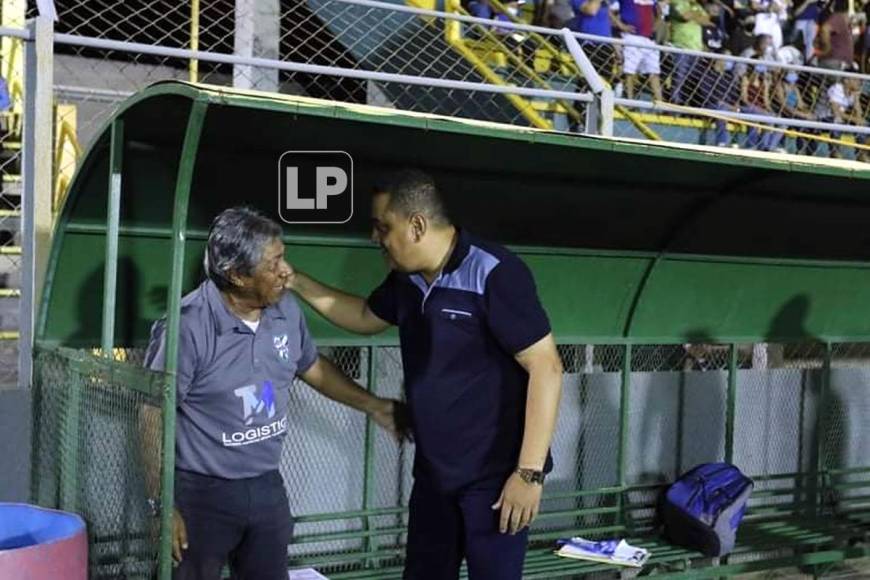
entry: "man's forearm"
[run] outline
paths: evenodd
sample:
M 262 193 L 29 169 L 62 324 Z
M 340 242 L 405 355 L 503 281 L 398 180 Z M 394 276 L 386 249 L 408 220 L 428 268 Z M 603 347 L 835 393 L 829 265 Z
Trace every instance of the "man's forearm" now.
M 530 369 L 523 442 L 518 463 L 518 467 L 540 470 L 544 466 L 555 427 L 562 386 L 562 371 L 560 362 L 556 359 L 552 361 L 543 361 Z
M 366 413 L 372 412 L 374 405 L 381 400 L 376 397 L 349 379 L 335 367 L 333 363 L 321 356 L 302 377 L 310 385 L 321 394 L 332 400 Z
M 161 459 L 162 439 L 162 412 L 161 408 L 149 405 L 142 405 L 140 409 L 138 430 L 144 470 L 144 480 L 147 498 L 158 499 L 160 487 L 160 478 L 162 463 Z
M 365 301 L 362 297 L 346 293 L 321 283 L 302 273 L 297 271 L 293 284 L 293 290 L 309 304 L 320 314 L 336 325 L 351 332 L 365 334 L 376 332 L 366 321 L 365 312 L 367 307 Z

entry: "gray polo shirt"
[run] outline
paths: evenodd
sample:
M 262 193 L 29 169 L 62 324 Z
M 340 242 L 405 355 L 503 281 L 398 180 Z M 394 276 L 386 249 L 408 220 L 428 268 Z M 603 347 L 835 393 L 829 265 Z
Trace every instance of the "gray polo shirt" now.
M 217 287 L 210 281 L 206 281 L 182 299 L 177 377 L 176 468 L 203 474 L 232 479 L 253 477 L 277 468 L 286 431 L 289 389 L 295 376 L 308 370 L 317 358 L 317 352 L 299 305 L 290 293 L 285 294 L 280 302 L 263 310 L 257 330 L 253 331 L 228 309 Z M 154 323 L 145 362 L 146 367 L 156 370 L 163 370 L 165 355 L 165 318 Z

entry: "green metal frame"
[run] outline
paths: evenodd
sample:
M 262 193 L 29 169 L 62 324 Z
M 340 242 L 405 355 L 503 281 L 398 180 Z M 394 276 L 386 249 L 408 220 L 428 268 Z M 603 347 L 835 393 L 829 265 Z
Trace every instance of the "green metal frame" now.
M 172 580 L 172 519 L 174 500 L 176 381 L 175 373 L 177 369 L 181 296 L 185 239 L 190 193 L 198 151 L 198 146 L 208 106 L 206 101 L 197 100 L 191 109 L 182 150 L 176 185 L 173 223 L 172 274 L 168 300 L 166 351 L 165 371 L 170 375 L 163 401 L 163 459 L 161 479 L 161 523 L 159 573 L 160 580 Z
M 115 301 L 117 282 L 118 243 L 119 229 L 121 191 L 122 185 L 122 170 L 124 141 L 123 118 L 118 118 L 111 124 L 110 153 L 109 194 L 107 213 L 106 253 L 103 300 L 102 354 L 111 358 L 114 342 L 115 318 Z

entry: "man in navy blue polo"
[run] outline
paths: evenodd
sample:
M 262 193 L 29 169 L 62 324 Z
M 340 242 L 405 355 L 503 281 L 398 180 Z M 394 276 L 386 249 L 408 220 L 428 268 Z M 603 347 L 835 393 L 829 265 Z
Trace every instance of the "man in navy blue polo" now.
M 210 228 L 204 263 L 208 279 L 182 299 L 176 388 L 177 392 L 176 464 L 172 540 L 175 564 L 174 580 L 219 580 L 227 563 L 235 580 L 287 580 L 287 546 L 293 529 L 288 500 L 278 466 L 288 422 L 289 390 L 296 375 L 327 397 L 368 413 L 383 427 L 396 432 L 394 402 L 372 396 L 318 354 L 299 305 L 285 287 L 291 269 L 285 260 L 280 225 L 248 208 L 231 208 L 218 215 Z M 156 371 L 165 368 L 165 318 L 154 325 L 145 364 Z
M 374 334 L 396 324 L 399 328 L 407 400 L 416 448 L 405 573 L 406 580 L 455 580 L 464 557 L 472 580 L 512 580 L 521 578 L 529 525 L 538 512 L 544 475 L 550 468 L 549 450 L 562 385 L 562 366 L 529 268 L 505 248 L 483 241 L 450 223 L 432 177 L 418 171 L 401 171 L 376 188 L 373 200 L 373 238 L 381 247 L 392 271 L 367 300 L 326 286 L 297 271 L 287 284 L 334 324 L 357 333 Z

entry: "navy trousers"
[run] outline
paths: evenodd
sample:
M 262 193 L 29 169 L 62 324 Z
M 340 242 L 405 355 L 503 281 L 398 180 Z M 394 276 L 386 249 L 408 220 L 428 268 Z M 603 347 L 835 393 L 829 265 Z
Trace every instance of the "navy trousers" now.
M 182 562 L 174 569 L 173 580 L 220 580 L 222 567 L 229 564 L 232 580 L 287 580 L 287 547 L 292 535 L 292 519 L 282 478 L 276 470 L 253 478 L 234 480 L 211 477 L 178 470 L 176 474 L 175 500 L 186 526 L 189 549 L 182 551 Z
M 451 494 L 440 493 L 424 481 L 417 479 L 413 487 L 409 508 L 410 515 L 404 580 L 457 580 L 462 560 L 466 560 L 470 580 L 520 580 L 528 541 L 528 527 L 514 535 L 500 533 L 498 528 L 500 511 L 490 508 L 500 497 L 503 484 L 474 487 Z

